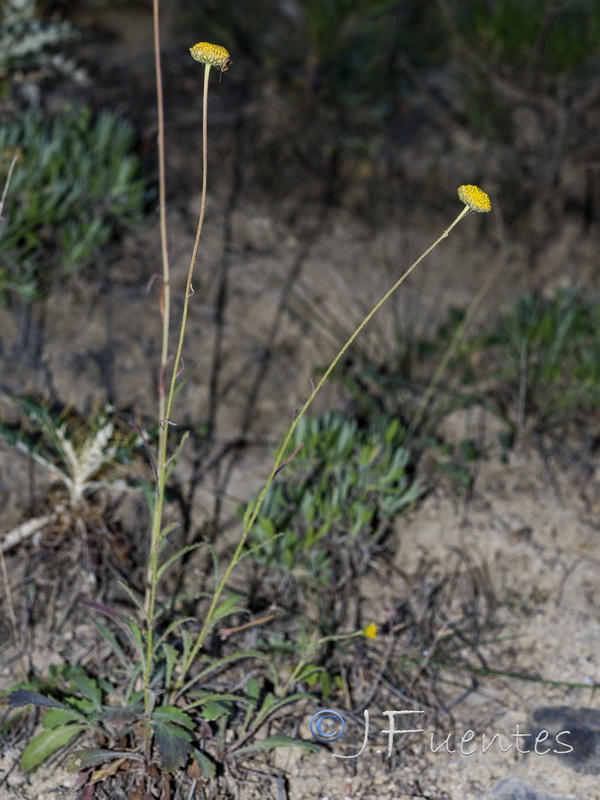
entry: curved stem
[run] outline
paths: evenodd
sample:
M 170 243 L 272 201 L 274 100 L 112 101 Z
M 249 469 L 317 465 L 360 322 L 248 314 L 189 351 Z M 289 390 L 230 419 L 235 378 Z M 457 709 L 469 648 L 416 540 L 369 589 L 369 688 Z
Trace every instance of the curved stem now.
M 240 559 L 250 531 L 256 520 L 265 501 L 267 494 L 282 463 L 294 432 L 302 418 L 342 357 L 360 333 L 382 306 L 407 278 L 418 265 L 451 231 L 470 210 L 466 205 L 455 220 L 431 246 L 411 265 L 365 317 L 339 351 L 311 393 L 292 423 L 275 460 L 274 466 L 255 503 L 248 507 L 243 523 L 243 531 L 235 551 L 215 591 L 201 630 L 195 644 L 183 669 L 184 676 L 195 659 L 212 625 L 212 620 L 217 604 L 233 570 Z M 176 688 L 181 689 L 181 682 Z

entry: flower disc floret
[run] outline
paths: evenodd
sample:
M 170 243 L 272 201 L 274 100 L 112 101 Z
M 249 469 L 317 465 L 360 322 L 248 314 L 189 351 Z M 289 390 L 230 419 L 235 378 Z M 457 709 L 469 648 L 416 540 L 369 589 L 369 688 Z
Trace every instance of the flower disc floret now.
M 491 202 L 489 196 L 478 187 L 474 185 L 463 185 L 458 188 L 458 195 L 461 201 L 472 210 L 477 212 L 486 213 L 491 211 Z
M 377 636 L 377 625 L 372 622 L 364 628 L 363 632 L 366 637 L 374 640 Z
M 231 63 L 229 51 L 224 47 L 206 42 L 200 42 L 190 48 L 190 53 L 194 59 L 202 63 L 211 65 L 223 72 L 226 71 Z

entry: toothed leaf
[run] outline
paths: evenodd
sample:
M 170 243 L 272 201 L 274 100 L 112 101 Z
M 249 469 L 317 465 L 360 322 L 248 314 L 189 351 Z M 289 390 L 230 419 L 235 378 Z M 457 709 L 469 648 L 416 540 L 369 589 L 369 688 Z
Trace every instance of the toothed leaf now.
M 160 757 L 160 764 L 162 769 L 166 772 L 171 772 L 176 769 L 184 767 L 192 750 L 191 741 L 192 735 L 178 725 L 169 722 L 165 722 L 158 720 L 153 720 L 151 723 L 155 733 L 155 739 L 158 745 Z

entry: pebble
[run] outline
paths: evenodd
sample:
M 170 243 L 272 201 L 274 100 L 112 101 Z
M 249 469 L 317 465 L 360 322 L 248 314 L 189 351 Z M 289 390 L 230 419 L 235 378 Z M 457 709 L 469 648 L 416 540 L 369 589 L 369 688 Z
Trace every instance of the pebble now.
M 558 758 L 577 772 L 593 775 L 600 774 L 600 710 L 589 708 L 571 708 L 567 706 L 542 707 L 533 711 L 531 729 L 533 738 L 546 729 L 550 736 L 544 741 L 544 745 L 550 748 L 560 750 L 557 754 L 548 754 Z M 569 752 L 565 752 L 566 744 L 573 749 Z M 558 742 L 555 737 L 562 732 Z
M 517 776 L 510 776 L 499 781 L 492 791 L 492 797 L 495 800 L 573 800 L 573 798 L 562 795 L 556 795 L 537 790 L 532 786 Z

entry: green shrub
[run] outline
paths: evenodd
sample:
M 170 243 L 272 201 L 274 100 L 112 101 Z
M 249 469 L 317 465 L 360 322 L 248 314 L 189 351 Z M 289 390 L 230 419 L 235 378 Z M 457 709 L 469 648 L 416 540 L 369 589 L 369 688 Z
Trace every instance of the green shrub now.
M 133 126 L 115 113 L 104 111 L 95 118 L 89 108 L 83 107 L 47 120 L 37 109 L 21 112 L 13 121 L 0 129 L 0 186 L 6 181 L 12 155 L 18 156 L 9 189 L 0 230 L 0 290 L 5 301 L 12 291 L 28 302 L 42 295 L 52 281 L 78 271 L 91 264 L 99 250 L 127 226 L 141 219 L 144 208 L 146 185 L 140 174 L 140 161 L 133 151 L 135 136 Z
M 294 434 L 292 448 L 298 450 L 269 491 L 251 535 L 251 554 L 254 561 L 272 571 L 275 579 L 280 580 L 283 573 L 299 585 L 313 587 L 328 585 L 333 588 L 347 577 L 348 568 L 357 573 L 363 570 L 388 531 L 393 518 L 416 501 L 424 489 L 409 476 L 410 452 L 401 446 L 403 432 L 397 419 L 388 419 L 368 428 L 361 428 L 358 423 L 339 412 L 329 412 L 319 417 L 303 417 Z

